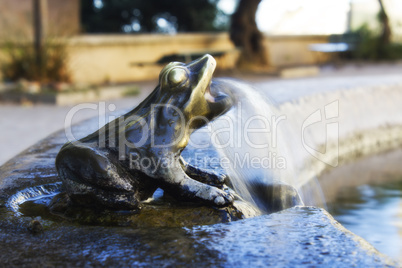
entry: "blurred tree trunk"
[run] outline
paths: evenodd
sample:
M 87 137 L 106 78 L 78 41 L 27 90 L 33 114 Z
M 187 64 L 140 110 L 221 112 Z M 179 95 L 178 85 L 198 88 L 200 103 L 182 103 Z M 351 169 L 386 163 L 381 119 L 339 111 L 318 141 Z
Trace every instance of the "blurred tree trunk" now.
M 265 38 L 258 28 L 255 19 L 258 6 L 261 0 L 240 0 L 237 8 L 231 19 L 230 37 L 235 46 L 242 49 L 238 64 L 241 67 L 259 66 L 263 67 L 268 65 L 267 53 L 263 42 Z
M 389 44 L 390 44 L 391 35 L 391 31 L 389 22 L 389 18 L 383 4 L 383 2 L 382 0 L 378 0 L 380 5 L 380 11 L 379 16 L 382 26 L 382 32 L 380 38 L 380 46 L 383 47 L 388 45 Z
M 47 29 L 47 15 L 48 9 L 47 0 L 33 0 L 33 13 L 34 41 L 34 45 L 36 61 L 37 66 L 39 73 L 42 69 L 43 63 L 43 48 L 45 40 Z M 40 78 L 43 74 L 38 74 Z

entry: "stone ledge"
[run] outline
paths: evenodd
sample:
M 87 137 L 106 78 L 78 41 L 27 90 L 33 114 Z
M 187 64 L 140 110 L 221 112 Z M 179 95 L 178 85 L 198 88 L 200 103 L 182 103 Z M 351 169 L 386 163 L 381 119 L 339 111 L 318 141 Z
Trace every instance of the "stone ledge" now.
M 129 86 L 126 85 L 122 86 L 109 86 L 100 88 L 83 90 L 54 92 L 48 93 L 36 93 L 22 92 L 10 90 L 4 91 L 0 91 L 0 102 L 23 103 L 31 103 L 36 104 L 40 103 L 47 104 L 53 104 L 62 106 L 65 105 L 71 105 L 86 102 L 94 102 L 103 100 L 107 100 L 120 98 L 132 94 L 139 94 L 139 89 L 133 85 Z
M 281 69 L 279 72 L 280 77 L 285 78 L 298 78 L 302 77 L 315 76 L 319 74 L 321 72 L 320 71 L 319 67 L 315 66 L 304 66 L 300 67 L 290 67 Z
M 122 266 L 134 264 L 141 265 L 171 265 L 234 266 L 265 265 L 270 264 L 282 266 L 307 266 L 326 265 L 336 267 L 345 265 L 352 266 L 397 266 L 393 262 L 373 248 L 370 244 L 345 229 L 322 209 L 311 207 L 298 207 L 271 214 L 228 223 L 180 228 L 155 227 L 151 228 L 113 227 L 97 226 L 81 225 L 68 221 L 57 222 L 39 219 L 43 226 L 44 232 L 36 235 L 29 234 L 27 230 L 33 217 L 20 217 L 5 206 L 11 195 L 24 188 L 58 181 L 54 166 L 54 159 L 60 147 L 65 141 L 64 132 L 59 132 L 42 141 L 8 162 L 0 168 L 0 245 L 3 249 L 0 260 L 4 265 L 69 265 L 73 266 L 88 265 L 117 265 Z M 85 121 L 78 126 L 84 131 L 88 125 L 97 121 Z

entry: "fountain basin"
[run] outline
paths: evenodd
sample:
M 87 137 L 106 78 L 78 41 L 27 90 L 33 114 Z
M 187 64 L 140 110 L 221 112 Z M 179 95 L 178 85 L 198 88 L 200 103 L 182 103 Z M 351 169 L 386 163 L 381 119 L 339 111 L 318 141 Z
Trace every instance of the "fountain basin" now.
M 325 265 L 337 267 L 342 265 L 371 266 L 398 265 L 381 253 L 364 240 L 345 229 L 338 223 L 323 209 L 312 207 L 294 207 L 275 213 L 230 222 L 208 225 L 198 222 L 187 227 L 148 226 L 140 228 L 113 226 L 90 225 L 68 220 L 54 220 L 45 217 L 38 219 L 43 224 L 44 232 L 34 235 L 27 231 L 30 222 L 39 215 L 24 213 L 20 214 L 13 207 L 10 198 L 25 189 L 58 182 L 54 166 L 54 159 L 58 151 L 66 140 L 64 130 L 50 136 L 6 163 L 0 169 L 0 243 L 4 251 L 0 257 L 1 263 L 15 265 L 103 265 L 169 265 L 238 266 L 261 265 L 304 266 Z M 318 109 L 322 109 L 329 102 L 339 100 L 339 111 L 352 110 L 351 117 L 359 118 L 359 124 L 355 124 L 341 113 L 337 121 L 344 126 L 340 133 L 338 147 L 339 156 L 338 167 L 351 164 L 361 157 L 376 154 L 399 147 L 401 143 L 400 127 L 402 123 L 401 115 L 397 113 L 401 98 L 400 87 L 395 84 L 370 88 L 353 88 L 330 90 L 283 101 L 279 103 L 279 109 L 295 122 L 302 124 L 304 118 Z M 299 167 L 307 167 L 300 171 L 300 189 L 316 176 L 324 174 L 333 168 L 304 153 Z M 382 100 L 376 111 L 365 112 L 366 106 L 358 106 L 359 100 L 367 105 L 369 96 L 374 100 Z M 90 132 L 89 126 L 96 127 L 97 119 L 77 125 L 78 135 Z M 315 142 L 314 146 L 323 146 L 323 140 L 317 132 L 311 131 L 310 140 Z M 330 160 L 334 155 L 334 137 L 329 136 L 327 150 Z M 183 154 L 184 158 L 195 152 L 190 146 Z M 210 164 L 209 168 L 220 169 Z M 388 98 L 392 103 L 384 102 Z M 214 153 L 207 150 L 206 154 Z M 276 94 L 274 89 L 270 94 Z M 23 194 L 20 199 L 22 205 Z
M 43 233 L 32 234 L 26 229 L 35 215 L 25 216 L 17 215 L 7 204 L 11 195 L 22 189 L 57 181 L 53 164 L 55 154 L 61 143 L 63 133 L 56 133 L 10 161 L 1 168 L 2 179 L 1 192 L 0 244 L 3 249 L 0 260 L 5 265 L 70 265 L 74 266 L 93 265 L 135 265 L 165 265 L 240 266 L 259 265 L 300 266 L 322 265 L 337 266 L 341 265 L 372 266 L 391 266 L 395 264 L 364 240 L 345 229 L 338 223 L 323 209 L 312 207 L 295 207 L 276 213 L 225 223 L 209 225 L 197 225 L 190 227 L 147 227 L 137 228 L 117 226 L 84 225 L 68 220 L 55 220 L 39 218 L 44 228 Z

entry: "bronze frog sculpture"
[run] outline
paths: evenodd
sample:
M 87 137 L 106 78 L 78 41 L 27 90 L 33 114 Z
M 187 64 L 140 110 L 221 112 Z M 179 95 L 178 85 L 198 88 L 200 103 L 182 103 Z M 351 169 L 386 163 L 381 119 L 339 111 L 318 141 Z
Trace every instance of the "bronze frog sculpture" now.
M 233 195 L 221 189 L 226 176 L 199 169 L 186 163 L 181 156 L 181 152 L 188 144 L 190 135 L 194 130 L 202 127 L 215 118 L 229 110 L 234 103 L 230 94 L 222 92 L 226 85 L 222 82 L 212 81 L 212 76 L 217 63 L 211 55 L 205 56 L 188 64 L 174 62 L 167 65 L 160 73 L 158 86 L 139 106 L 90 135 L 80 140 L 66 143 L 61 149 L 56 158 L 56 168 L 65 190 L 73 202 L 86 206 L 98 206 L 116 210 L 134 210 L 140 208 L 141 201 L 151 197 L 158 186 L 172 196 L 181 200 L 196 201 L 215 206 L 224 206 L 233 203 Z

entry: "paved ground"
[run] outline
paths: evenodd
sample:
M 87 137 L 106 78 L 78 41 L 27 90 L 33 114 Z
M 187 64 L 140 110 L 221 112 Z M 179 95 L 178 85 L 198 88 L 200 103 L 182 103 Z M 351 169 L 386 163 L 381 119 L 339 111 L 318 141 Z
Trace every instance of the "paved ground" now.
M 70 125 L 91 117 L 102 115 L 107 117 L 111 114 L 109 107 L 115 107 L 117 112 L 135 107 L 154 87 L 156 82 L 145 82 L 140 84 L 141 92 L 140 96 L 114 100 L 110 100 L 105 103 L 105 109 L 101 110 L 102 103 L 95 103 L 98 109 L 93 109 L 88 106 L 62 106 L 42 105 L 26 106 L 6 104 L 0 104 L 0 165 L 4 164 L 10 158 L 54 132 Z M 240 73 L 233 74 L 238 78 L 251 82 L 264 90 L 270 90 L 275 100 L 280 102 L 296 96 L 306 94 L 306 90 L 312 93 L 334 88 L 372 84 L 392 83 L 402 81 L 402 64 L 381 64 L 377 65 L 363 65 L 365 66 L 352 65 L 344 66 L 339 68 L 327 67 L 322 68 L 319 76 L 313 78 L 281 79 L 260 75 L 243 75 Z M 73 114 L 74 109 L 79 110 Z M 297 91 L 293 90 L 297 87 Z
M 63 106 L 47 105 L 24 105 L 0 104 L 0 165 L 4 164 L 7 160 L 54 132 L 62 129 L 86 119 L 97 116 L 107 119 L 112 112 L 114 107 L 118 114 L 123 110 L 127 110 L 139 104 L 151 91 L 154 85 L 149 82 L 147 83 L 141 83 L 141 92 L 138 96 L 115 100 L 109 100 L 104 103 L 104 109 L 102 109 L 103 104 L 99 102 L 93 102 L 97 106 L 92 107 L 88 105 Z

